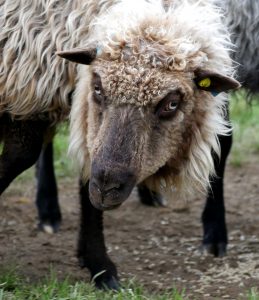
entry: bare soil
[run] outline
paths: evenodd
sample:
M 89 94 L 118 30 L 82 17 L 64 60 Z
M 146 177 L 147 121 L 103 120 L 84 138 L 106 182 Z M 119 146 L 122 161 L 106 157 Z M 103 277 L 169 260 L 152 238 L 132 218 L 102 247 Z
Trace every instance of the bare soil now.
M 149 292 L 158 292 L 173 287 L 185 290 L 190 299 L 247 299 L 248 290 L 252 287 L 259 287 L 259 161 L 245 165 L 241 168 L 227 167 L 225 192 L 229 240 L 228 255 L 222 259 L 218 259 L 200 252 L 200 247 L 202 232 L 200 218 L 204 203 L 204 197 L 198 197 L 187 204 L 171 202 L 164 208 L 145 207 L 138 200 L 135 191 L 120 209 L 105 213 L 105 232 L 108 251 L 111 257 L 118 267 L 120 276 L 122 282 L 133 278 L 144 285 Z M 14 182 L 1 198 L 0 209 L 0 269 L 16 266 L 19 273 L 26 277 L 31 282 L 42 279 L 49 274 L 50 266 L 62 278 L 69 276 L 73 281 L 82 280 L 89 281 L 89 275 L 87 270 L 82 270 L 78 267 L 75 255 L 78 231 L 78 222 L 79 216 L 77 179 L 64 179 L 59 181 L 60 200 L 63 216 L 63 223 L 59 232 L 53 236 L 37 231 L 36 209 L 34 204 L 35 190 L 34 182 Z

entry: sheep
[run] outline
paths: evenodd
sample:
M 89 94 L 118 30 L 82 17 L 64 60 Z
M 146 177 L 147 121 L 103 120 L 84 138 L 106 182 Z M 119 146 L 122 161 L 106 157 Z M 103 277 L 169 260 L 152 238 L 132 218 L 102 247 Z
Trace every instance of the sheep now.
M 252 99 L 252 95 L 259 93 L 259 29 L 259 1 L 247 0 L 239 2 L 232 0 L 223 1 L 221 0 L 215 0 L 217 5 L 224 10 L 224 20 L 230 31 L 232 41 L 235 46 L 235 50 L 232 55 L 234 60 L 238 63 L 237 68 L 238 72 L 237 72 L 239 81 L 241 82 L 243 87 L 247 89 L 248 93 L 248 100 Z
M 152 131 L 151 126 L 143 120 L 143 130 L 145 134 L 149 131 L 149 135 L 138 137 L 140 141 L 136 141 L 136 133 L 132 128 L 135 123 L 140 124 L 142 115 L 138 115 L 137 110 L 132 113 L 130 105 L 127 113 L 119 110 L 119 106 L 124 108 L 131 101 L 139 107 L 138 98 L 139 94 L 145 85 L 145 71 L 136 66 L 145 66 L 149 64 L 156 69 L 156 74 L 161 65 L 165 69 L 170 67 L 162 63 L 169 60 L 168 55 L 169 51 L 165 54 L 166 58 L 160 53 L 161 49 L 151 48 L 150 58 L 148 55 L 152 43 L 160 43 L 156 40 L 157 28 L 153 25 L 154 30 L 151 45 L 145 45 L 147 37 L 143 37 L 141 29 L 134 28 L 142 37 L 140 46 L 127 31 L 129 25 L 117 22 L 116 14 L 123 14 L 121 20 L 129 20 L 120 10 L 119 13 L 115 10 L 109 17 L 97 19 L 93 35 L 93 40 L 89 44 L 89 48 L 58 53 L 63 57 L 79 63 L 89 64 L 89 60 L 93 59 L 92 67 L 80 69 L 79 81 L 75 94 L 71 117 L 71 142 L 70 151 L 77 157 L 82 169 L 84 178 L 89 179 L 90 199 L 95 207 L 102 209 L 107 209 L 115 207 L 128 197 L 128 186 L 124 187 L 126 179 L 133 186 L 144 181 L 149 190 L 165 194 L 173 192 L 171 188 L 173 186 L 176 192 L 188 191 L 187 185 L 191 186 L 192 181 L 188 176 L 188 172 L 183 175 L 180 170 L 181 166 L 176 170 L 177 163 L 183 162 L 183 157 L 175 157 L 172 170 L 166 156 L 164 162 L 159 162 L 159 166 L 152 165 L 157 171 L 147 169 L 152 167 L 142 161 L 136 162 L 135 157 L 131 157 L 125 146 L 132 138 L 137 152 L 149 150 L 145 149 L 140 151 L 137 145 L 149 145 L 148 148 L 154 149 L 156 157 L 165 156 L 165 150 L 170 148 L 169 155 L 172 158 L 173 146 L 160 144 L 162 149 L 160 156 L 158 146 L 148 140 Z M 220 214 L 224 212 L 223 191 L 223 174 L 226 158 L 230 149 L 231 136 L 225 136 L 226 132 L 218 132 L 221 143 L 230 146 L 224 149 L 222 160 L 216 163 L 216 170 L 220 178 L 211 183 L 212 189 L 209 193 L 206 206 L 203 214 L 204 230 L 204 246 L 217 255 L 225 254 L 227 239 L 224 215 Z M 132 182 L 132 173 L 120 173 L 122 168 L 126 167 L 127 172 L 138 163 L 146 165 L 144 169 L 137 170 L 138 178 Z M 145 106 L 142 97 L 148 102 L 150 98 L 143 93 L 141 97 L 141 105 Z M 90 157 L 91 166 L 85 165 L 83 157 Z M 173 36 L 167 39 L 164 35 L 158 39 L 165 41 L 174 40 Z M 217 149 L 212 146 L 208 152 L 211 159 L 211 149 L 216 153 Z M 179 139 L 176 143 L 181 150 L 185 149 L 185 145 L 179 146 Z M 156 86 L 162 84 L 154 80 L 151 84 Z M 158 20 L 162 28 L 166 28 L 162 20 Z M 144 111 L 140 111 L 149 121 L 152 115 L 147 117 Z M 116 128 L 116 144 L 114 144 L 114 128 Z M 123 194 L 117 203 L 113 200 Z M 82 258 L 87 266 L 87 256 Z M 86 78 L 93 78 L 88 80 L 88 87 L 85 83 Z M 118 169 L 115 176 L 112 168 Z M 112 103 L 116 108 L 112 113 Z M 202 170 L 201 165 L 194 169 Z M 197 30 L 197 21 L 193 27 Z M 119 27 L 123 33 L 117 33 Z M 160 72 L 159 78 L 165 78 Z M 148 170 L 149 174 L 140 174 Z M 78 252 L 81 257 L 84 251 Z M 161 143 L 159 135 L 156 139 Z M 206 157 L 206 149 L 202 155 Z M 129 15 L 134 15 L 129 9 Z M 115 60 L 115 65 L 109 62 Z M 111 21 L 115 19 L 115 26 Z M 213 53 L 220 53 L 216 49 Z M 135 58 L 136 52 L 140 56 Z M 134 55 L 134 62 L 130 62 Z M 118 128 L 122 128 L 121 135 Z M 135 122 L 133 116 L 137 115 Z M 215 107 L 210 110 L 215 112 Z M 109 35 L 110 32 L 117 35 Z M 183 32 L 180 36 L 186 36 Z M 210 45 L 216 45 L 212 41 Z M 92 55 L 94 48 L 96 53 Z M 128 67 L 128 63 L 134 67 Z M 118 84 L 118 78 L 122 80 Z M 131 129 L 127 129 L 130 123 Z M 203 159 L 199 153 L 199 159 Z M 184 184 L 184 176 L 187 184 Z M 132 49 L 135 45 L 134 54 Z M 238 88 L 237 84 L 232 87 Z M 136 90 L 135 84 L 139 85 Z M 195 177 L 192 172 L 191 178 Z M 146 58 L 141 60 L 145 54 Z M 199 144 L 201 139 L 197 138 Z M 154 61 L 159 57 L 158 62 Z M 89 107 L 86 109 L 86 102 Z M 156 12 L 160 10 L 156 7 Z M 202 75 L 200 79 L 205 79 Z M 200 123 L 204 125 L 204 120 Z M 81 139 L 79 133 L 81 129 Z M 194 137 L 195 132 L 191 132 Z M 218 191 L 217 186 L 221 186 Z M 88 110 L 91 114 L 87 115 Z M 196 182 L 205 182 L 197 180 Z M 120 180 L 124 177 L 124 181 Z
M 238 79 L 247 92 L 246 98 L 249 103 L 254 99 L 254 95 L 258 94 L 259 90 L 259 34 L 258 30 L 259 26 L 259 1 L 246 0 L 240 2 L 233 0 L 215 0 L 214 3 L 223 11 L 222 19 L 229 30 L 231 35 L 231 39 L 234 46 L 231 52 L 231 56 L 235 62 L 235 67 Z M 225 161 L 232 145 L 232 135 L 220 137 L 221 153 L 221 161 L 215 161 L 217 178 L 212 179 L 211 188 L 208 192 L 206 205 L 202 216 L 204 235 L 203 244 L 205 249 L 219 256 L 225 255 L 228 238 L 225 218 L 225 214 L 223 189 L 223 179 L 224 175 Z
M 231 46 L 228 33 L 220 20 L 220 13 L 208 2 L 143 0 L 83 0 L 77 1 L 8 0 L 0 2 L 2 12 L 0 39 L 1 48 L 0 85 L 1 138 L 5 144 L 0 159 L 0 194 L 17 175 L 36 161 L 44 143 L 50 139 L 54 127 L 67 118 L 71 107 L 69 152 L 78 162 L 81 177 L 80 184 L 81 222 L 78 246 L 78 255 L 81 266 L 89 269 L 97 287 L 106 287 L 115 289 L 119 287 L 116 267 L 106 253 L 103 231 L 102 216 L 104 210 L 116 208 L 126 200 L 135 185 L 140 185 L 143 193 L 156 193 L 165 197 L 186 197 L 196 191 L 206 191 L 214 172 L 214 156 L 220 154 L 219 144 L 230 133 L 230 127 L 226 114 L 227 97 L 223 92 L 238 88 L 239 84 L 233 77 L 232 63 L 228 51 Z

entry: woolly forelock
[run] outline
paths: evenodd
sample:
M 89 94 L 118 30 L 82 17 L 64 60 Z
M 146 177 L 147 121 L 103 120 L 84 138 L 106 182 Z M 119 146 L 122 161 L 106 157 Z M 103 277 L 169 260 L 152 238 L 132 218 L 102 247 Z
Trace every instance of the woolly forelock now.
M 40 118 L 49 119 L 53 122 L 57 122 L 67 117 L 70 110 L 71 95 L 75 87 L 76 65 L 65 61 L 54 53 L 59 50 L 70 49 L 74 47 L 80 47 L 88 37 L 88 25 L 95 15 L 106 9 L 113 1 L 61 0 L 0 0 L 0 58 L 0 115 L 4 112 L 8 112 L 12 118 L 26 119 L 31 118 Z
M 232 46 L 230 41 L 228 32 L 222 24 L 220 11 L 207 1 L 165 1 L 167 5 L 162 1 L 152 0 L 148 1 L 142 0 L 122 0 L 117 2 L 93 21 L 90 25 L 89 43 L 97 45 L 98 53 L 98 61 L 103 62 L 103 67 L 107 68 L 107 62 L 118 62 L 118 69 L 122 67 L 133 66 L 138 70 L 147 66 L 154 69 L 159 68 L 186 73 L 193 77 L 193 71 L 198 68 L 205 69 L 227 75 L 233 75 L 231 60 L 228 53 Z M 195 90 L 194 94 L 206 112 L 201 126 L 196 128 L 192 137 L 187 159 L 182 159 L 182 167 L 179 174 L 174 174 L 172 165 L 168 162 L 169 172 L 165 175 L 155 174 L 145 180 L 152 190 L 157 190 L 165 194 L 171 194 L 176 190 L 180 195 L 189 194 L 196 190 L 205 191 L 209 184 L 209 176 L 215 171 L 211 152 L 220 153 L 217 135 L 225 135 L 229 133 L 229 125 L 224 119 L 225 110 L 224 109 L 227 99 L 225 94 L 221 94 L 214 98 L 210 93 Z M 90 83 L 87 93 L 83 87 L 83 81 L 91 76 L 91 67 L 82 66 L 79 76 L 78 87 L 75 94 L 71 116 L 71 130 L 70 151 L 78 159 L 86 179 L 89 175 L 89 166 L 84 163 L 83 157 L 88 157 L 86 122 L 86 116 L 84 115 L 85 95 L 91 96 Z M 142 66 L 137 66 L 140 56 L 142 62 Z M 142 98 L 142 103 L 134 103 L 138 105 L 146 105 Z M 126 52 L 131 53 L 130 59 Z
M 233 53 L 233 58 L 238 64 L 238 73 L 239 79 L 244 87 L 252 94 L 259 93 L 259 0 L 244 0 L 240 1 L 232 0 L 216 0 L 216 4 L 224 10 L 224 15 L 223 19 L 229 28 L 231 34 L 231 38 L 235 46 L 235 50 Z

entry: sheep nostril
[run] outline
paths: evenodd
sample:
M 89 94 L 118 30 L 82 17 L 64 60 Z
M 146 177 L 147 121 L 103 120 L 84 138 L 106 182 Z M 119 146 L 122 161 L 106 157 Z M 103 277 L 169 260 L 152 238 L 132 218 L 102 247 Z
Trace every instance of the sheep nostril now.
M 119 183 L 109 183 L 111 184 L 106 184 L 103 189 L 103 192 L 106 194 L 112 191 L 120 191 L 122 190 L 124 185 Z
M 120 192 L 122 191 L 125 185 L 126 184 L 118 183 L 109 183 L 103 184 L 105 183 L 98 181 L 100 180 L 93 179 L 92 182 L 92 186 L 96 189 L 99 194 L 106 195 L 110 193 L 111 192 L 116 192 L 114 191 Z

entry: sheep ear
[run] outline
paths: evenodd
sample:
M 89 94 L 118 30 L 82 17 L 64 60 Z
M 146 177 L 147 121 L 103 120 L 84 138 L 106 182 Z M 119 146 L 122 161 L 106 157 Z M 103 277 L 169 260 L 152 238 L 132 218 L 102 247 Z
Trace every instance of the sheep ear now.
M 233 90 L 237 89 L 241 86 L 239 82 L 234 79 L 227 76 L 210 71 L 204 70 L 199 70 L 201 69 L 194 71 L 195 75 L 195 76 L 194 80 L 197 87 L 202 90 L 209 91 L 214 95 L 216 95 L 221 92 L 225 92 L 229 90 Z
M 96 57 L 97 53 L 97 49 L 95 48 L 92 48 L 88 49 L 74 49 L 66 51 L 60 51 L 56 52 L 57 55 L 70 61 L 81 64 L 90 65 L 92 62 Z

